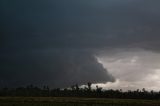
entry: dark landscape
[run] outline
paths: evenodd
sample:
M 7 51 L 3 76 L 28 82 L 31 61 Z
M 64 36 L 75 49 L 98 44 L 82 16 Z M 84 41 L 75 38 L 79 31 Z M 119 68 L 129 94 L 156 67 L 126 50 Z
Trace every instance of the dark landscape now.
M 12 89 L 4 88 L 0 90 L 0 106 L 159 106 L 160 104 L 160 92 L 156 92 L 152 91 L 149 92 L 145 90 L 145 88 L 141 90 L 137 89 L 137 91 L 132 91 L 122 92 L 122 90 L 111 90 L 113 89 L 107 90 L 102 90 L 102 88 L 98 87 L 98 85 L 96 89 L 92 89 L 91 87 L 92 83 L 88 83 L 88 86 L 84 88 L 79 88 L 79 85 L 71 86 L 71 88 L 65 89 L 61 89 L 59 88 L 55 89 L 51 89 L 47 86 L 42 87 L 44 88 L 39 88 L 32 85 L 25 87 L 21 87 L 14 89 Z
M 126 99 L 115 99 L 97 98 L 87 98 L 69 97 L 0 97 L 0 106 L 159 106 L 160 104 L 160 100 L 148 100 Z

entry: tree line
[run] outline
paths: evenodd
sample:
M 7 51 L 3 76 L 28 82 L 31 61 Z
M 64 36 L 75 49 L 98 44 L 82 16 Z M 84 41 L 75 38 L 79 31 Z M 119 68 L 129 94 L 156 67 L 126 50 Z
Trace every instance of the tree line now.
M 103 90 L 103 88 L 98 86 L 96 86 L 96 89 L 92 89 L 91 85 L 93 84 L 89 82 L 86 87 L 82 88 L 80 88 L 78 84 L 74 85 L 69 88 L 62 89 L 58 88 L 55 89 L 51 89 L 47 86 L 43 86 L 42 88 L 31 85 L 25 87 L 11 88 L 13 89 L 5 88 L 0 89 L 0 96 L 13 96 L 33 97 L 81 97 L 98 98 L 113 98 L 130 99 L 160 99 L 160 92 L 156 92 L 152 90 L 150 91 L 145 90 L 145 88 L 144 88 L 141 90 L 138 89 L 134 91 L 129 90 L 124 92 L 121 89 L 117 90 L 110 89 L 106 90 Z

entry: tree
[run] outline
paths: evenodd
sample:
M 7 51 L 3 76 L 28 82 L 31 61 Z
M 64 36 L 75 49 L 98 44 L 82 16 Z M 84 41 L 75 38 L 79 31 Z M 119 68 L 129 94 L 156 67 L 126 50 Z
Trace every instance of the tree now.
M 79 91 L 79 87 L 77 83 L 75 86 L 76 87 L 76 91 Z
M 91 87 L 92 83 L 90 82 L 87 83 L 88 87 L 88 90 L 91 91 Z

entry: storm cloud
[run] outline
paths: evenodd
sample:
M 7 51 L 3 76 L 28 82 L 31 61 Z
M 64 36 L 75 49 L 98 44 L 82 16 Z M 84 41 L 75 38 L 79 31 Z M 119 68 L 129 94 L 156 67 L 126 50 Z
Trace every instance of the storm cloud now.
M 160 47 L 159 39 L 160 15 L 158 10 L 160 9 L 158 5 L 160 2 L 157 0 L 152 1 L 148 0 L 100 0 L 102 1 L 94 0 L 90 1 L 82 0 L 31 0 L 24 1 L 20 0 L 0 0 L 0 12 L 2 17 L 0 17 L 0 35 L 1 33 L 0 42 L 0 64 L 1 62 L 0 71 L 0 79 L 2 84 L 7 85 L 24 85 L 32 83 L 37 84 L 47 84 L 53 87 L 65 87 L 76 83 L 83 84 L 87 82 L 99 83 L 104 82 L 112 82 L 116 79 L 111 74 L 109 69 L 107 72 L 107 64 L 105 68 L 97 59 L 97 55 L 100 58 L 106 55 L 110 55 L 117 56 L 117 48 L 119 54 L 124 50 L 139 48 L 144 49 L 144 51 L 148 51 L 159 52 Z

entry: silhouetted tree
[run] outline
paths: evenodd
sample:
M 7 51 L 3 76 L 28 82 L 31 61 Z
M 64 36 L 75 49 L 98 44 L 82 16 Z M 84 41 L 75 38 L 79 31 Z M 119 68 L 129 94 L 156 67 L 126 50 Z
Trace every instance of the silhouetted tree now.
M 130 99 L 160 99 L 160 92 L 156 92 L 152 90 L 150 92 L 148 91 L 144 88 L 141 90 L 138 89 L 134 91 L 128 90 L 127 92 L 123 92 L 122 89 L 112 90 L 113 89 L 107 90 L 102 90 L 102 88 L 98 86 L 96 86 L 96 89 L 92 89 L 91 87 L 92 83 L 87 83 L 87 85 L 83 88 L 79 88 L 78 84 L 71 86 L 71 89 L 67 88 L 63 89 L 58 88 L 54 89 L 50 89 L 48 86 L 44 86 L 41 88 L 31 85 L 30 85 L 26 87 L 19 87 L 15 89 L 3 88 L 0 89 L 0 96 L 37 96 L 41 97 L 42 96 L 46 96 L 65 97 L 74 97 L 72 96 L 79 97 L 95 97 L 100 98 L 98 97 L 109 98 L 113 98 Z
M 90 82 L 87 83 L 88 87 L 88 90 L 91 91 L 91 87 L 92 83 Z
M 75 86 L 76 87 L 76 91 L 79 91 L 79 87 L 77 83 Z

